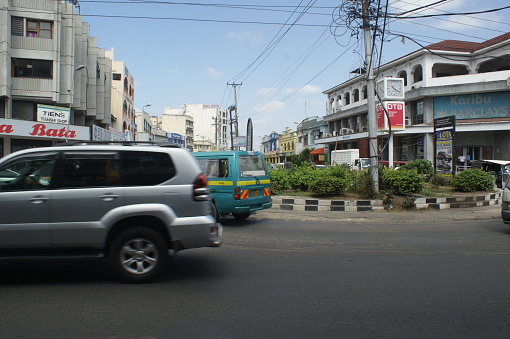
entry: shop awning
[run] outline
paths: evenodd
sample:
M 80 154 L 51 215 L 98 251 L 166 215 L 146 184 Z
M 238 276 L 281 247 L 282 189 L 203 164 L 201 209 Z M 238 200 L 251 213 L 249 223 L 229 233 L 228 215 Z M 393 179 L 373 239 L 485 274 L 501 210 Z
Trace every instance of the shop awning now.
M 324 148 L 318 148 L 313 150 L 309 153 L 312 154 L 319 155 L 324 154 Z

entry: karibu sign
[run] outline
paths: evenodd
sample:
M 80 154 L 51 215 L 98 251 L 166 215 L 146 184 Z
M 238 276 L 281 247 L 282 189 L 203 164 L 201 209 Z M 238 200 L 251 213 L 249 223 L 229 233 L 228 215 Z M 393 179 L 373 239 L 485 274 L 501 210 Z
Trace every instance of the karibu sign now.
M 495 93 L 480 93 L 469 95 L 460 95 L 440 97 L 434 97 L 434 118 L 440 118 L 450 116 L 455 116 L 457 120 L 483 119 L 498 118 L 510 118 L 510 92 L 497 92 Z
M 70 113 L 70 109 L 65 107 L 52 106 L 48 105 L 38 104 L 37 107 L 37 121 L 50 123 L 67 124 L 69 120 Z
M 59 124 L 55 124 L 38 122 L 9 119 L 0 119 L 0 137 L 4 136 L 21 137 L 43 138 L 58 139 L 81 140 L 90 140 L 90 127 L 76 126 L 72 125 L 68 126 Z
M 378 104 L 376 108 L 377 118 L 377 131 L 388 131 L 390 125 L 392 131 L 405 129 L 405 107 L 404 102 L 387 101 Z M 386 109 L 388 116 L 386 114 L 383 105 Z

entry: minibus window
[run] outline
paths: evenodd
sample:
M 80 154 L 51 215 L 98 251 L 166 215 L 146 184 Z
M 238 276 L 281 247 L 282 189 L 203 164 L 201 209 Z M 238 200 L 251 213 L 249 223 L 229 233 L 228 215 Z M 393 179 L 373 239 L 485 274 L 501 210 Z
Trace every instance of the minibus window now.
M 264 161 L 257 156 L 240 156 L 239 159 L 240 172 L 242 177 L 255 176 L 263 176 L 268 175 L 264 163 Z

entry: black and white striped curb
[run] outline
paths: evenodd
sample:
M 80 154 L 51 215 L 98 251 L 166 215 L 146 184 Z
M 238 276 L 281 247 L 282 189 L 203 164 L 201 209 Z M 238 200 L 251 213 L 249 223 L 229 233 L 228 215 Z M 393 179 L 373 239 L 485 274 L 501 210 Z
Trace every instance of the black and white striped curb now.
M 344 211 L 351 212 L 362 211 L 381 210 L 385 209 L 382 200 L 349 200 L 323 199 L 287 196 L 272 196 L 273 209 L 287 210 L 292 211 Z M 463 208 L 497 205 L 501 203 L 502 192 L 491 193 L 479 195 L 458 197 L 418 198 L 415 201 L 416 208 L 421 209 L 429 208 L 436 209 Z

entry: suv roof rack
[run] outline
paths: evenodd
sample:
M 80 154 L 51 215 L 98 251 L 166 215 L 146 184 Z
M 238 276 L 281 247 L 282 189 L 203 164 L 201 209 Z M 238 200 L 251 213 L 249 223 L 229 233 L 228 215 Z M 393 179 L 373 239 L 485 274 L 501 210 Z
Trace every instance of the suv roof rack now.
M 154 146 L 176 148 L 183 148 L 179 145 L 174 143 L 167 142 L 145 141 L 111 141 L 89 140 L 83 141 L 70 141 L 56 144 L 55 146 L 73 146 L 96 145 L 112 145 L 135 146 Z

